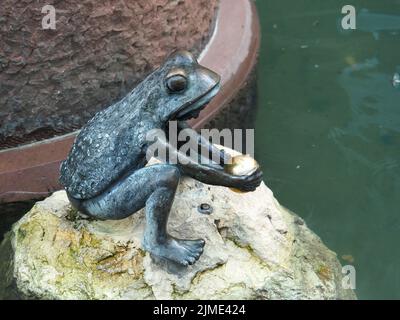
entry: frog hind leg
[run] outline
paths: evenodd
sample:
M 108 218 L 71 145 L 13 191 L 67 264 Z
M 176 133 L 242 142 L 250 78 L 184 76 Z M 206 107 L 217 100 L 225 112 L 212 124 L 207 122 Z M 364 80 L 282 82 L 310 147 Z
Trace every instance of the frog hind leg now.
M 175 190 L 168 188 L 162 187 L 154 191 L 147 201 L 146 204 L 146 213 L 147 225 L 143 242 L 144 248 L 156 257 L 164 258 L 185 266 L 193 264 L 198 260 L 202 253 L 205 243 L 203 239 L 191 240 L 176 239 L 167 233 L 167 222 L 171 206 L 174 198 Z
M 144 207 L 146 216 L 146 227 L 143 240 L 143 247 L 151 254 L 159 258 L 166 259 L 185 266 L 195 263 L 202 254 L 205 243 L 203 239 L 191 240 L 178 239 L 169 235 L 167 231 L 167 225 L 170 212 L 180 177 L 180 171 L 176 166 L 167 164 L 160 164 L 139 169 L 128 175 L 97 197 L 79 202 L 79 209 L 85 213 L 98 219 L 107 220 L 117 220 L 126 218 Z

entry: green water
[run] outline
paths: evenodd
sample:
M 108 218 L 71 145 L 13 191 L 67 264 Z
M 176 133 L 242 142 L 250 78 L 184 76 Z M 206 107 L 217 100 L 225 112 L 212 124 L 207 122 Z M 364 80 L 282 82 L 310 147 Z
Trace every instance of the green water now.
M 256 155 L 264 168 L 265 180 L 281 203 L 304 218 L 311 229 L 315 231 L 329 247 L 337 253 L 343 265 L 352 264 L 356 269 L 356 293 L 360 299 L 400 299 L 400 89 L 393 86 L 391 80 L 394 74 L 400 70 L 400 1 L 390 0 L 339 1 L 335 0 L 257 0 L 263 36 L 259 62 L 259 104 L 256 128 Z M 358 17 L 356 31 L 345 31 L 340 27 L 341 10 L 346 3 L 356 6 Z M 355 262 L 341 259 L 342 255 L 351 255 Z

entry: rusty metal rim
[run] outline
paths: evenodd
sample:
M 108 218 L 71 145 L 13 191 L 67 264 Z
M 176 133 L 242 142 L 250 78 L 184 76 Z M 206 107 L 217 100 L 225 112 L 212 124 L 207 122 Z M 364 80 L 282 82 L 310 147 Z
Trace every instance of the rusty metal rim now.
M 258 18 L 255 6 L 251 0 L 221 0 L 214 34 L 199 59 L 202 64 L 218 72 L 222 78 L 222 87 L 221 91 L 197 119 L 191 122 L 194 128 L 200 128 L 219 113 L 244 85 L 256 62 L 260 40 L 260 30 Z M 75 132 L 70 134 L 15 148 L 0 151 L 0 203 L 23 201 L 44 197 L 52 192 L 61 188 L 58 182 L 59 166 L 67 155 L 77 133 Z

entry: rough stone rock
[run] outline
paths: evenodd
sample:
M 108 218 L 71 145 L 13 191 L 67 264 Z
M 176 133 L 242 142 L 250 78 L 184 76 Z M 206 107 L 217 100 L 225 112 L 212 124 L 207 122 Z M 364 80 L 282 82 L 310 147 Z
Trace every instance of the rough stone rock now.
M 14 286 L 24 298 L 55 299 L 351 299 L 355 298 L 354 292 L 342 288 L 341 267 L 334 253 L 325 247 L 319 238 L 309 230 L 303 220 L 281 206 L 267 187 L 263 184 L 253 193 L 242 194 L 236 193 L 227 188 L 209 186 L 185 177 L 181 183 L 172 209 L 169 230 L 174 236 L 186 238 L 204 238 L 206 242 L 204 254 L 195 265 L 185 268 L 154 259 L 142 249 L 141 242 L 145 221 L 143 210 L 124 220 L 118 221 L 95 221 L 83 216 L 71 208 L 64 191 L 57 192 L 45 200 L 36 204 L 13 228 L 1 245 L 0 252 L 1 270 L 0 295 Z M 199 213 L 198 206 L 204 203 L 210 204 L 213 209 L 211 216 Z
M 0 17 L 0 148 L 5 148 L 70 132 L 79 128 L 84 124 L 98 111 L 115 102 L 137 85 L 140 80 L 154 68 L 162 62 L 165 56 L 177 48 L 188 49 L 197 55 L 205 45 L 213 28 L 218 0 L 102 0 L 90 1 L 70 0 L 66 1 L 46 0 L 1 0 Z M 42 29 L 42 19 L 47 15 L 41 11 L 45 5 L 53 5 L 56 11 L 56 30 Z

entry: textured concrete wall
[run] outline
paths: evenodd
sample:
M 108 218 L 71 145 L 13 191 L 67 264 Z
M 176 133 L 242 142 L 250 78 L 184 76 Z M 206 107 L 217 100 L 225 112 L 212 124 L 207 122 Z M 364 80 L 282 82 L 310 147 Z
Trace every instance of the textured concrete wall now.
M 0 15 L 0 149 L 21 143 L 69 132 L 81 126 L 97 111 L 117 100 L 129 91 L 169 53 L 176 48 L 187 48 L 198 54 L 210 35 L 218 0 L 67 0 L 63 1 L 41 0 L 2 0 Z M 42 30 L 42 18 L 46 15 L 40 12 L 45 4 L 53 4 L 56 9 L 56 30 Z

